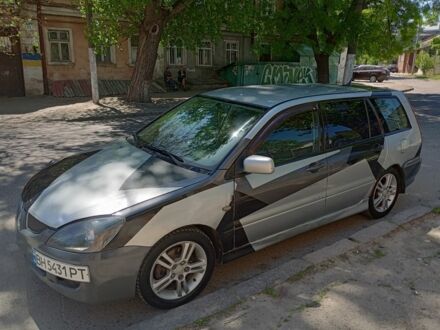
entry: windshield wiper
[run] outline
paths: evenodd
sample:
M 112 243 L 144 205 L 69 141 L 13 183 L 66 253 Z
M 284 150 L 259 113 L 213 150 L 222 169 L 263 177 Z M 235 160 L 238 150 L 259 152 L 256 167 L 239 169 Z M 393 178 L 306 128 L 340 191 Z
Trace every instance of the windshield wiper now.
M 146 148 L 161 154 L 164 155 L 170 159 L 176 164 L 180 163 L 180 164 L 184 163 L 184 161 L 181 157 L 174 154 L 170 152 L 152 145 L 148 144 L 144 144 L 140 147 Z

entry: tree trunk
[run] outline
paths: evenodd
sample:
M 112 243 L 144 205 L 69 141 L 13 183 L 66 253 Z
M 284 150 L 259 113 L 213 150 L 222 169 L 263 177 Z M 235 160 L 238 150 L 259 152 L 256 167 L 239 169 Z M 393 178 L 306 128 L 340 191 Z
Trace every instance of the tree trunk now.
M 329 54 L 319 53 L 315 55 L 315 60 L 317 64 L 317 82 L 320 83 L 328 84 L 329 82 Z
M 151 102 L 149 89 L 153 81 L 154 70 L 157 58 L 157 54 L 159 45 L 167 17 L 166 12 L 160 8 L 160 1 L 151 1 L 146 7 L 144 13 L 144 19 L 140 28 L 139 35 L 139 45 L 138 45 L 136 61 L 128 90 L 127 97 L 128 101 L 145 102 Z
M 349 42 L 347 51 L 346 60 L 344 66 L 344 72 L 342 81 L 342 85 L 347 85 L 351 82 L 353 74 L 353 69 L 355 64 L 356 58 L 356 50 L 357 46 L 356 42 L 352 41 L 350 42 Z
M 88 37 L 88 52 L 90 71 L 91 86 L 92 100 L 94 104 L 99 104 L 99 95 L 98 78 L 97 73 L 96 56 L 94 50 L 94 46 Z M 93 28 L 92 19 L 93 21 L 92 3 L 88 0 L 86 2 L 86 10 L 87 8 L 86 17 L 88 33 L 91 35 L 93 34 Z
M 352 79 L 354 64 L 355 66 L 357 48 L 358 40 L 358 33 L 352 33 L 350 37 L 348 42 L 347 53 L 344 70 L 344 73 L 342 81 L 342 85 L 346 85 L 350 83 Z M 350 12 L 351 17 L 355 17 L 356 18 L 361 19 L 362 10 L 366 7 L 366 0 L 353 0 Z

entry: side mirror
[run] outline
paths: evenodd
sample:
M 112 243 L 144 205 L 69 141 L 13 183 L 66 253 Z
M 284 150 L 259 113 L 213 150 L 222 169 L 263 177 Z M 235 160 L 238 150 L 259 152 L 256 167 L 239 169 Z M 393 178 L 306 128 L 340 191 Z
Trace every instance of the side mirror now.
M 270 174 L 274 172 L 274 163 L 272 159 L 272 158 L 264 156 L 256 155 L 251 155 L 244 159 L 243 166 L 245 172 L 259 174 Z

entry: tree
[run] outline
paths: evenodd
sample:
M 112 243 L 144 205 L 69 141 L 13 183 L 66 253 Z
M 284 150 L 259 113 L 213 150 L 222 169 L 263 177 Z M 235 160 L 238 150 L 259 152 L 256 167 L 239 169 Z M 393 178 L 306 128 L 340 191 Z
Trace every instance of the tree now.
M 370 61 L 379 62 L 388 62 L 394 59 L 399 55 L 403 53 L 405 49 L 412 47 L 421 21 L 421 9 L 416 1 L 410 0 L 393 0 L 371 1 L 362 13 L 362 18 L 359 24 L 359 36 L 358 53 L 361 57 L 370 59 Z
M 431 47 L 434 51 L 436 56 L 437 55 L 440 55 L 440 37 L 436 37 L 432 40 Z
M 301 0 L 284 0 L 283 8 L 276 13 L 266 29 L 275 31 L 277 42 L 288 43 L 294 48 L 301 44 L 307 45 L 313 49 L 317 66 L 318 82 L 329 83 L 329 56 L 336 52 L 340 52 L 343 48 L 348 46 L 349 53 L 353 56 L 358 51 L 366 53 L 373 53 L 388 58 L 397 54 L 410 42 L 417 32 L 417 23 L 420 17 L 419 7 L 416 1 L 408 0 L 330 0 L 326 1 L 316 0 L 305 1 Z
M 421 51 L 418 55 L 416 59 L 416 64 L 418 68 L 422 70 L 423 75 L 426 75 L 428 71 L 434 68 L 434 59 L 431 57 L 430 57 L 428 53 L 424 51 Z
M 14 28 L 18 28 L 20 21 L 19 12 L 21 5 L 21 1 L 15 0 L 2 0 L 2 2 L 0 5 L 0 27 L 3 29 Z
M 182 39 L 187 48 L 195 47 L 204 38 L 214 39 L 220 36 L 223 27 L 227 26 L 228 30 L 249 31 L 252 22 L 256 22 L 257 18 L 250 14 L 254 7 L 254 0 L 235 1 L 231 0 L 91 0 L 94 14 L 92 33 L 88 33 L 88 38 L 92 40 L 94 45 L 110 45 L 115 44 L 122 38 L 137 34 L 139 38 L 136 61 L 131 79 L 127 97 L 131 101 L 150 101 L 149 89 L 152 84 L 158 49 L 161 41 L 165 43 L 178 39 Z M 80 7 L 85 14 L 85 0 L 80 0 Z

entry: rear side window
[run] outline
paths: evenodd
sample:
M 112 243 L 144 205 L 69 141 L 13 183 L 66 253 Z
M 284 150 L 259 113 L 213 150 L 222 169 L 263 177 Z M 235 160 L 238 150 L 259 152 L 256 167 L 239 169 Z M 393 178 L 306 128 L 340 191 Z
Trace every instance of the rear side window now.
M 371 105 L 368 103 L 366 103 L 367 110 L 369 122 L 370 124 L 370 136 L 373 137 L 377 136 L 382 135 L 382 132 L 380 124 L 379 119 Z
M 372 98 L 372 102 L 378 111 L 381 118 L 385 133 L 398 131 L 406 129 L 411 128 L 408 118 L 403 107 L 398 99 L 394 97 L 382 97 L 380 98 Z
M 256 154 L 270 157 L 273 159 L 276 166 L 288 163 L 298 159 L 310 156 L 318 152 L 319 146 L 319 126 L 317 112 L 314 110 L 296 114 L 286 119 L 277 127 L 276 127 L 257 149 Z
M 369 123 L 368 118 L 363 100 L 347 100 L 343 101 L 321 103 L 320 107 L 324 112 L 326 120 L 326 124 L 325 128 L 327 136 L 327 146 L 330 148 L 340 148 L 352 144 L 370 137 Z

